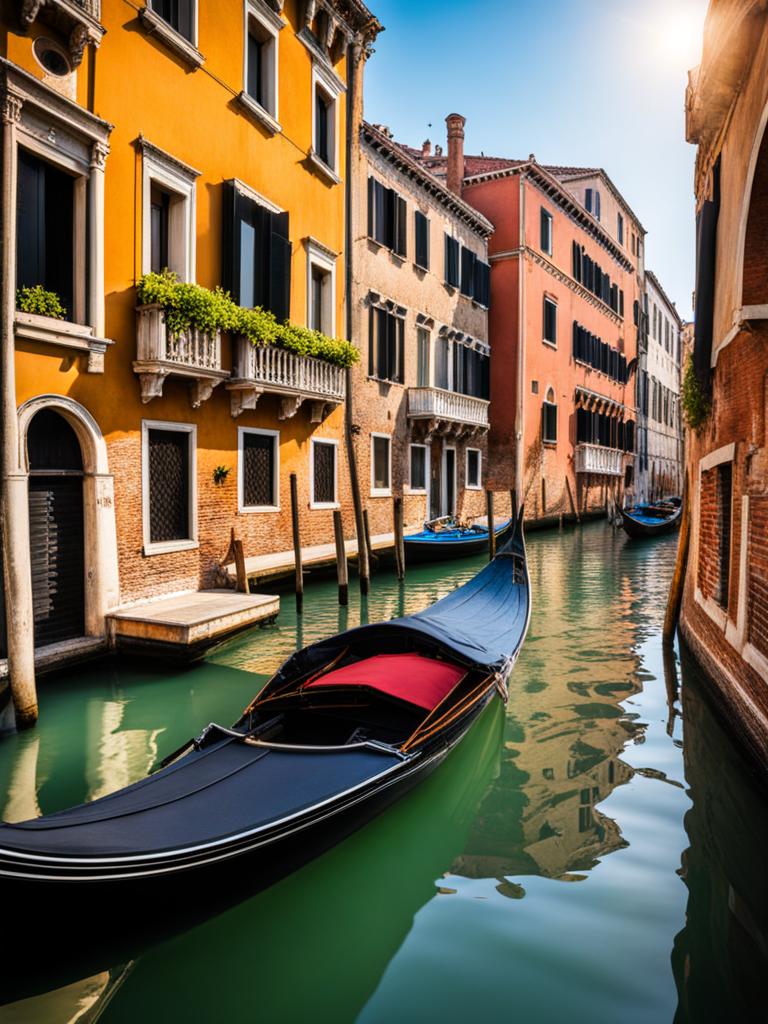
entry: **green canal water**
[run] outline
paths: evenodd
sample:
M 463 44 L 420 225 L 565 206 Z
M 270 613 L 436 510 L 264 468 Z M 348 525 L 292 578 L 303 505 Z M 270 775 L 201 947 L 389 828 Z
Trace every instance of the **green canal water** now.
M 402 801 L 333 849 L 270 888 L 169 937 L 156 932 L 152 905 L 146 905 L 146 939 L 129 957 L 113 963 L 105 933 L 103 963 L 48 965 L 23 985 L 0 972 L 0 1022 L 296 1022 L 562 1022 L 598 1024 L 764 1020 L 763 980 L 768 968 L 768 813 L 764 795 L 718 726 L 691 665 L 663 655 L 660 633 L 676 538 L 643 544 L 598 523 L 570 531 L 533 534 L 528 543 L 533 595 L 531 630 L 512 678 L 506 711 L 495 701 L 443 767 Z M 144 776 L 154 763 L 212 720 L 229 724 L 280 662 L 297 647 L 361 622 L 381 620 L 423 607 L 473 575 L 484 559 L 410 569 L 405 586 L 382 572 L 366 602 L 353 592 L 349 610 L 339 609 L 332 582 L 310 582 L 301 620 L 286 594 L 277 625 L 243 634 L 193 670 L 172 671 L 126 665 L 95 666 L 43 682 L 40 720 L 37 730 L 0 739 L 0 809 L 5 820 L 19 820 L 99 797 Z M 189 905 L 204 903 L 206 894 L 189 890 Z M 4 920 L 5 942 L 13 942 L 14 922 Z M 72 923 L 72 941 L 89 922 Z

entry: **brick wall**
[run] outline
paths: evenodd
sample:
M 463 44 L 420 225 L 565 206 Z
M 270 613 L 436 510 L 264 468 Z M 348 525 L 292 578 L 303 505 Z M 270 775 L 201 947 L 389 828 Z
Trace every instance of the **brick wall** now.
M 724 581 L 723 577 L 727 570 L 723 563 L 724 558 L 730 559 L 731 513 L 731 489 L 730 482 L 731 462 L 702 471 L 701 478 L 699 513 L 699 534 L 698 585 L 704 597 L 713 599 L 724 607 L 728 607 L 728 594 L 723 592 Z M 728 546 L 727 557 L 723 552 L 723 544 Z
M 768 497 L 751 498 L 750 505 L 748 580 L 748 638 L 750 643 L 768 658 Z

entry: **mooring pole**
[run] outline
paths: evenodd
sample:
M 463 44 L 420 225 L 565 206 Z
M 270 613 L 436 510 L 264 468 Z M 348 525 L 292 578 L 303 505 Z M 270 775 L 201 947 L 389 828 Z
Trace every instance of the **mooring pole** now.
M 364 541 L 368 556 L 368 562 L 369 576 L 374 566 L 378 563 L 378 556 L 374 555 L 371 544 L 371 539 L 369 522 L 368 509 L 363 509 Z
M 301 615 L 303 608 L 303 572 L 299 522 L 297 477 L 295 473 L 290 473 L 290 491 L 292 526 L 293 541 L 295 561 L 295 578 L 296 606 L 297 614 Z
M 514 525 L 516 523 L 519 512 L 518 508 L 517 491 L 515 487 L 510 490 L 510 499 L 511 517 Z
M 333 511 L 334 530 L 336 554 L 339 604 L 345 607 L 348 603 L 348 569 L 346 552 L 344 540 L 343 527 L 341 511 L 337 509 Z
M 496 551 L 496 543 L 494 517 L 494 495 L 492 490 L 486 490 L 486 509 L 489 538 L 489 561 L 494 559 Z
M 688 498 L 688 473 L 686 472 L 682 499 L 683 507 L 675 568 L 671 585 L 665 616 L 662 635 L 663 642 L 669 644 L 673 641 L 679 617 L 682 600 L 687 565 L 690 536 L 690 518 Z
M 393 503 L 394 535 L 395 554 L 397 575 L 399 580 L 405 579 L 405 558 L 404 539 L 403 516 L 403 501 L 402 497 L 395 497 Z

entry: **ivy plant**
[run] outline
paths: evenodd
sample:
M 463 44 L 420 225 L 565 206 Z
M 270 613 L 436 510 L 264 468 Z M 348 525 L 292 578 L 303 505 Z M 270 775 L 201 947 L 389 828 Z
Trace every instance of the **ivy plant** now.
M 709 399 L 695 371 L 692 357 L 688 356 L 681 385 L 681 403 L 686 425 L 694 431 L 698 431 L 708 418 L 711 407 Z
M 66 310 L 56 292 L 46 290 L 40 285 L 26 286 L 18 289 L 16 295 L 16 306 L 19 311 L 32 314 L 41 315 L 61 320 L 66 317 Z
M 140 304 L 159 304 L 165 312 L 167 329 L 175 336 L 183 334 L 193 326 L 209 334 L 219 330 L 248 338 L 255 346 L 273 345 L 304 356 L 319 358 L 345 369 L 359 360 L 359 350 L 347 340 L 329 338 L 320 332 L 277 320 L 272 313 L 261 308 L 245 308 L 238 306 L 227 292 L 220 288 L 210 290 L 198 285 L 180 282 L 175 273 L 166 270 L 160 273 L 148 273 L 141 278 L 137 287 L 137 297 Z

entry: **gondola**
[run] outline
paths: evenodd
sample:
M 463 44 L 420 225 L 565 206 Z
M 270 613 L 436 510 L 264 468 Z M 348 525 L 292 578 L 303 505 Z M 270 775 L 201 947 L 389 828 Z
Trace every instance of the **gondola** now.
M 629 508 L 621 509 L 622 525 L 626 533 L 633 538 L 647 538 L 674 531 L 679 527 L 682 511 L 682 500 L 677 496 L 664 499 L 656 503 L 639 503 Z
M 410 564 L 471 556 L 488 550 L 489 540 L 489 531 L 486 523 L 478 521 L 471 525 L 459 525 L 453 517 L 445 517 L 425 524 L 424 529 L 417 533 L 406 535 L 404 539 L 406 564 Z M 502 545 L 512 532 L 513 522 L 511 518 L 496 525 L 494 530 L 497 545 Z
M 37 898 L 47 914 L 53 911 L 48 896 L 55 888 L 80 896 L 130 892 L 136 906 L 150 906 L 141 900 L 181 879 L 185 895 L 244 865 L 249 878 L 271 882 L 348 834 L 432 772 L 459 742 L 495 694 L 506 700 L 506 682 L 523 644 L 530 616 L 530 593 L 521 512 L 512 537 L 489 564 L 470 581 L 423 611 L 387 622 L 359 627 L 301 649 L 285 662 L 231 728 L 212 723 L 147 778 L 103 798 L 26 822 L 0 824 L 0 892 L 6 905 Z

